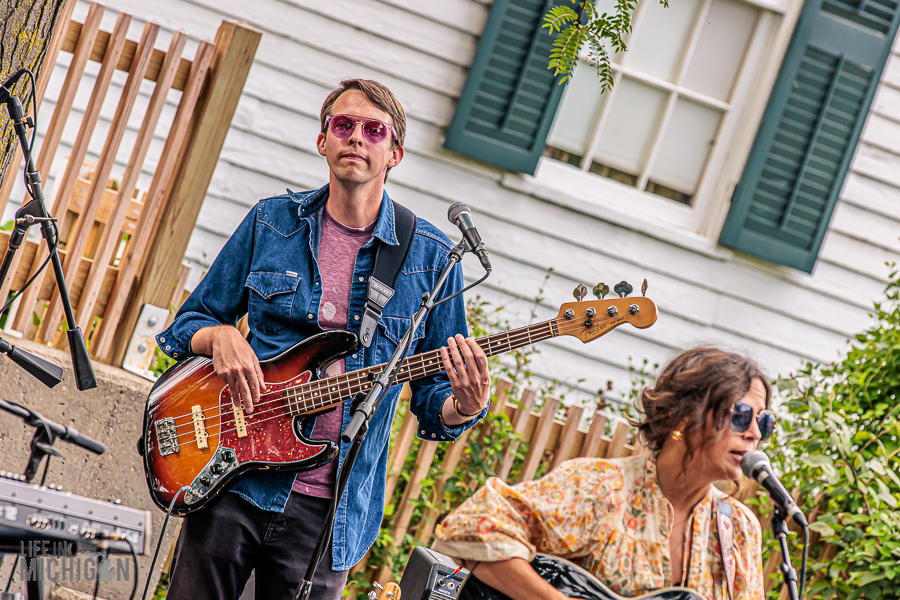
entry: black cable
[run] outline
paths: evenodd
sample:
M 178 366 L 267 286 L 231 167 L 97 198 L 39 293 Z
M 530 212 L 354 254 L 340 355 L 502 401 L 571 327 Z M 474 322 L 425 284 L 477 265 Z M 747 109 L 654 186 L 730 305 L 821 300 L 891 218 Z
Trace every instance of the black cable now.
M 480 284 L 488 278 L 491 272 L 489 269 L 482 278 L 475 282 L 467 286 L 448 297 L 441 300 L 432 305 L 432 309 L 437 306 L 452 299 L 457 296 L 471 289 Z
M 58 244 L 59 238 L 59 233 L 55 222 L 51 221 L 54 232 L 54 236 L 48 256 L 41 266 L 29 280 L 11 297 L 7 301 L 0 310 L 1 316 L 11 305 L 34 281 L 47 266 Z M 29 148 L 29 154 L 33 155 L 37 126 L 37 110 L 36 87 L 36 80 L 33 73 L 28 69 L 24 70 L 29 76 L 31 80 L 31 91 L 33 112 L 32 125 L 33 123 L 32 136 Z M 27 193 L 34 199 L 35 195 L 28 178 L 26 161 L 26 168 L 22 171 Z
M 98 596 L 100 580 L 100 566 L 105 558 L 106 558 L 101 550 L 98 554 L 97 564 L 95 576 L 95 583 L 92 600 L 96 600 Z
M 142 596 L 145 600 L 149 587 L 153 572 L 164 536 L 171 511 L 177 499 L 181 494 L 190 489 L 189 486 L 183 486 L 178 491 L 173 498 L 167 511 L 160 533 L 156 549 L 148 572 L 148 576 Z
M 803 600 L 805 592 L 805 588 L 807 572 L 808 551 L 809 539 L 809 532 L 808 527 L 803 527 L 803 549 L 801 571 L 800 581 L 799 600 Z
M 41 266 L 29 280 L 11 297 L 7 301 L 1 309 L 0 307 L 0 315 L 2 315 L 12 304 L 34 281 L 47 266 L 49 263 L 58 244 L 59 236 L 58 228 L 54 222 L 50 222 L 54 230 L 54 238 L 49 251 L 48 256 L 44 261 Z
M 32 118 L 33 128 L 31 141 L 28 149 L 30 154 L 33 154 L 34 145 L 36 136 L 37 122 L 36 80 L 34 75 L 29 69 L 25 69 L 25 73 L 28 74 L 31 80 L 31 88 L 32 104 L 34 115 Z M 33 198 L 34 194 L 31 188 L 27 171 L 27 161 L 26 163 L 26 167 L 23 171 L 23 176 L 26 188 L 30 196 Z
M 45 484 L 49 467 L 49 462 L 52 457 L 52 456 L 48 454 L 46 458 L 48 458 L 47 459 L 45 463 L 44 471 L 42 476 L 40 485 L 41 487 L 45 486 Z
M 130 600 L 134 600 L 138 588 L 139 572 L 138 556 L 134 545 L 130 539 L 126 537 L 125 540 L 127 542 L 131 552 L 134 566 L 134 577 L 132 591 L 130 598 Z M 152 570 L 148 576 L 148 580 L 152 574 Z

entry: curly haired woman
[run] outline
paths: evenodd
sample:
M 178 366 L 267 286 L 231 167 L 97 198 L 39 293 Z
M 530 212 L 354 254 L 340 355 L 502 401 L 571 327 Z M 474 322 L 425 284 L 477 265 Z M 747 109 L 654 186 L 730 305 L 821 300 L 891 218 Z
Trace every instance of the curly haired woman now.
M 708 347 L 684 351 L 666 366 L 653 387 L 643 390 L 638 408 L 642 418 L 634 423 L 650 454 L 617 459 L 578 458 L 566 462 L 540 480 L 508 486 L 495 477 L 442 522 L 436 530 L 435 550 L 462 559 L 476 578 L 516 600 L 560 599 L 566 597 L 544 580 L 528 564 L 538 552 L 572 560 L 594 574 L 613 591 L 623 596 L 636 596 L 669 586 L 687 587 L 709 600 L 760 600 L 764 597 L 760 523 L 748 508 L 712 485 L 716 481 L 741 479 L 741 457 L 771 435 L 776 423 L 770 410 L 771 388 L 760 368 L 743 356 Z

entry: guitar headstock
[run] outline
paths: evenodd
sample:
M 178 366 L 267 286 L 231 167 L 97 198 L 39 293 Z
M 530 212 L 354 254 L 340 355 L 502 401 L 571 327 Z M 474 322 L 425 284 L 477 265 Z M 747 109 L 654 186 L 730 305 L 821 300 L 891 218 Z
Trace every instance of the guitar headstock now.
M 374 590 L 368 593 L 369 600 L 400 600 L 401 592 L 399 585 L 395 582 L 391 582 L 382 587 L 379 583 L 375 582 L 373 584 L 379 591 L 378 595 Z
M 605 298 L 610 288 L 605 284 L 601 283 L 592 288 L 597 300 L 582 300 L 588 291 L 582 284 L 575 288 L 574 295 L 578 301 L 563 304 L 556 318 L 550 321 L 557 335 L 571 335 L 580 339 L 586 343 L 604 335 L 620 325 L 628 323 L 638 328 L 647 328 L 654 324 L 658 317 L 658 310 L 654 302 L 645 296 L 630 298 L 626 295 L 632 291 L 632 287 L 624 281 L 616 285 L 614 289 L 620 297 Z M 647 284 L 646 279 L 642 286 L 642 292 L 646 294 Z

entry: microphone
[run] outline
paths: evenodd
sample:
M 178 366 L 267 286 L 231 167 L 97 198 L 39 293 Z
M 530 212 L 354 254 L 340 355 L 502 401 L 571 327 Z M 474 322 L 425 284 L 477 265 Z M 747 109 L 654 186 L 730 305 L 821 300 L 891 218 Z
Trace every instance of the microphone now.
M 0 408 L 23 419 L 25 423 L 33 427 L 42 427 L 46 425 L 56 438 L 66 441 L 98 455 L 103 454 L 106 448 L 103 444 L 78 432 L 74 428 L 61 425 L 45 418 L 40 414 L 15 402 L 11 402 L 0 399 Z
M 20 68 L 6 79 L 0 86 L 0 102 L 5 102 L 10 99 L 12 94 L 9 88 L 13 86 L 23 74 L 27 72 L 28 68 Z
M 744 475 L 756 481 L 765 489 L 779 509 L 804 528 L 808 528 L 808 523 L 805 517 L 790 494 L 772 471 L 770 460 L 766 454 L 758 450 L 746 452 L 741 461 L 741 467 Z
M 487 253 L 479 235 L 471 219 L 471 209 L 467 204 L 459 202 L 450 206 L 448 213 L 448 220 L 459 228 L 470 250 L 474 252 L 478 257 L 482 265 L 486 271 L 491 271 L 492 269 Z
M 24 350 L 12 345 L 4 339 L 0 338 L 0 353 L 6 353 L 12 361 L 21 367 L 48 387 L 52 388 L 62 381 L 63 369 L 56 365 Z

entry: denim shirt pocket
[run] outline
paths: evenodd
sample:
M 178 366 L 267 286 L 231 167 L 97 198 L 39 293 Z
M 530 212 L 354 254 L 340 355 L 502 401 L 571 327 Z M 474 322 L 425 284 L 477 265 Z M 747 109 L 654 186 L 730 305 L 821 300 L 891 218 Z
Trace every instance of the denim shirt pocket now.
M 290 316 L 293 302 L 300 281 L 298 277 L 283 273 L 258 271 L 249 273 L 245 286 L 254 292 L 249 299 L 249 324 L 255 330 L 263 333 L 276 334 L 286 329 L 292 325 Z
M 384 341 L 377 344 L 376 353 L 376 361 L 379 363 L 389 360 L 392 354 L 408 329 L 411 323 L 411 318 L 382 316 L 378 324 L 378 329 Z M 425 326 L 424 320 L 419 326 L 414 333 L 410 352 L 415 352 L 417 340 L 424 338 Z

